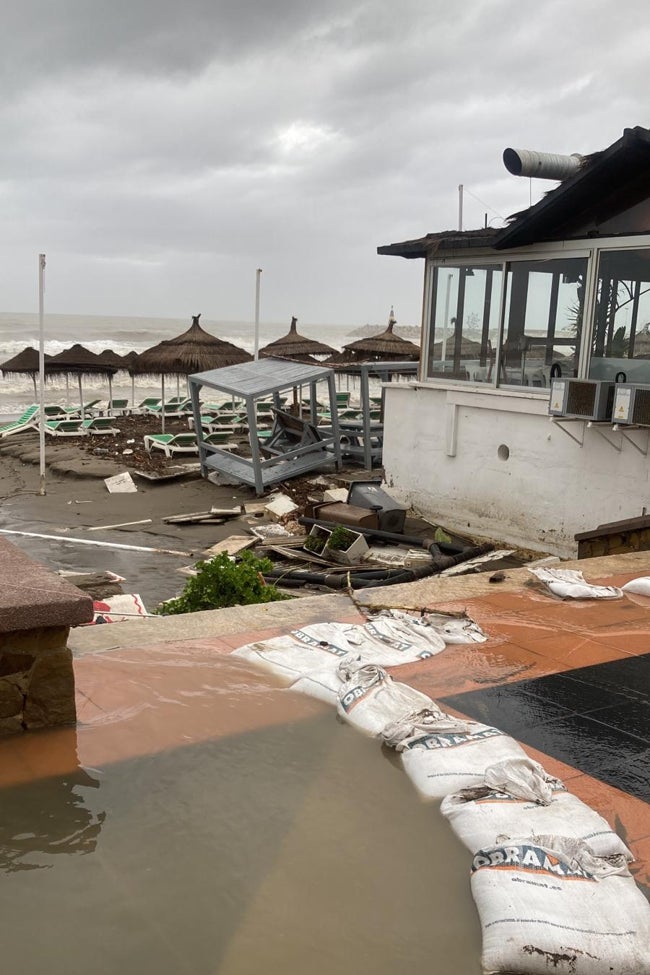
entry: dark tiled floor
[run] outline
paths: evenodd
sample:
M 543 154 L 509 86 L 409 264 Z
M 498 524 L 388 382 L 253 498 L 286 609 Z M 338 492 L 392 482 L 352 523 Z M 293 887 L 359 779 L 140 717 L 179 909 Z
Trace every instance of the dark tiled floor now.
M 442 699 L 445 704 L 477 720 L 492 724 L 521 741 L 631 795 L 650 802 L 650 653 L 579 668 L 566 672 L 447 696 Z

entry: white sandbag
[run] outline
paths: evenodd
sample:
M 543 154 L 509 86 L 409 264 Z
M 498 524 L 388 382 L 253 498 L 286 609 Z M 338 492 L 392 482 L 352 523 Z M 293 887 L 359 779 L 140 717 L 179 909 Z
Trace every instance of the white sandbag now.
M 553 972 L 575 975 L 650 975 L 650 906 L 630 876 L 623 857 L 599 858 L 581 841 L 559 836 L 541 836 L 534 838 L 517 838 L 479 851 L 473 858 L 471 882 L 472 893 L 479 912 L 483 935 L 482 964 L 484 973 L 521 973 L 525 975 L 548 975 Z
M 447 645 L 456 644 L 483 643 L 489 638 L 475 622 L 465 616 L 455 616 L 439 613 L 428 613 L 423 616 L 415 616 L 396 609 L 382 611 L 383 612 L 371 622 L 384 618 L 388 618 L 402 623 L 409 630 L 407 638 L 414 642 L 419 638 L 425 641 L 430 647 L 424 646 L 423 650 L 436 648 L 435 653 Z M 422 652 L 419 657 L 432 655 Z
M 548 775 L 540 765 L 527 757 L 499 763 L 488 768 L 483 784 L 446 796 L 441 805 L 441 812 L 449 821 L 455 833 L 472 853 L 513 836 L 531 836 L 543 834 L 561 835 L 586 841 L 597 856 L 623 855 L 628 862 L 634 858 L 621 839 L 609 826 L 605 819 L 575 796 L 566 791 L 562 782 Z
M 388 729 L 390 740 L 401 754 L 402 763 L 406 773 L 422 796 L 429 798 L 441 798 L 448 794 L 483 782 L 487 767 L 504 760 L 525 757 L 525 753 L 516 741 L 495 728 L 472 721 L 461 721 L 442 713 L 438 722 L 430 715 L 418 730 L 416 722 L 413 734 L 397 742 L 396 729 Z
M 341 659 L 347 656 L 351 649 L 340 640 L 336 643 L 312 639 L 296 639 L 299 630 L 288 635 L 248 644 L 238 648 L 232 652 L 232 656 L 249 661 L 264 670 L 293 681 L 304 675 L 329 669 L 335 673 Z
M 646 596 L 650 596 L 650 577 L 639 577 L 630 581 L 622 586 L 622 591 Z
M 602 599 L 621 598 L 623 594 L 621 589 L 611 586 L 600 586 L 588 584 L 579 570 L 560 569 L 532 568 L 528 570 L 547 586 L 552 593 L 562 598 L 589 599 L 593 598 Z
M 441 710 L 435 703 L 433 708 L 425 708 L 409 712 L 386 726 L 382 733 L 384 744 L 397 749 L 405 740 L 441 731 L 467 732 L 473 723 L 469 720 L 452 717 Z
M 366 734 L 379 736 L 387 725 L 418 709 L 427 708 L 436 711 L 436 706 L 430 698 L 406 684 L 394 681 L 383 668 L 370 664 L 361 667 L 349 666 L 344 661 L 338 673 L 345 679 L 338 695 L 337 710 L 339 715 L 348 722 Z
M 376 659 L 373 655 L 373 662 L 382 663 L 388 666 L 428 658 L 444 650 L 446 645 L 442 636 L 424 620 L 399 611 L 387 610 L 368 620 L 363 629 L 370 643 L 368 647 L 362 648 L 362 652 L 372 653 L 375 649 L 380 652 L 382 659 Z
M 338 699 L 338 695 L 343 683 L 337 672 L 328 669 L 314 672 L 300 677 L 291 685 L 291 690 L 317 699 L 336 707 Z

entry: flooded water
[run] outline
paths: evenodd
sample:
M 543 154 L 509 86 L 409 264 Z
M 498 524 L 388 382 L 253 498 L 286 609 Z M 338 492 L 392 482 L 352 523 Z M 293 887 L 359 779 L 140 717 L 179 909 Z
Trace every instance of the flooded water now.
M 3 775 L 0 851 L 5 966 L 21 973 L 123 975 L 155 971 L 159 975 L 247 975 L 251 972 L 371 975 L 479 972 L 480 929 L 469 890 L 469 858 L 434 806 L 421 804 L 401 770 L 372 742 L 340 723 L 327 707 L 276 687 L 225 657 L 204 656 L 182 660 L 169 653 L 139 665 L 135 656 L 106 654 L 79 661 L 80 728 L 0 742 L 0 766 Z

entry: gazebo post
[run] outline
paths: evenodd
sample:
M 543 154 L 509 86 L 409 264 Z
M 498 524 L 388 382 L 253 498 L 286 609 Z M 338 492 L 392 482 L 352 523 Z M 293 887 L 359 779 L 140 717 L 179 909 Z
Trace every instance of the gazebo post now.
M 162 431 L 163 435 L 165 432 L 165 374 L 161 372 L 161 394 L 162 392 L 161 407 Z

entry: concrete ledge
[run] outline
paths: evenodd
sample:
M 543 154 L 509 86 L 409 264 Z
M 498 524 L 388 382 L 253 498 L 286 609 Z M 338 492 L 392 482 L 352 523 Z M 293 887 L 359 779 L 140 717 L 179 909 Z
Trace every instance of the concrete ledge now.
M 248 631 L 280 627 L 285 632 L 313 623 L 339 619 L 356 613 L 354 603 L 348 596 L 340 594 L 324 595 L 300 598 L 291 601 L 249 605 L 166 617 L 154 617 L 129 622 L 81 627 L 71 631 L 68 644 L 75 656 L 112 649 L 135 647 L 236 634 Z
M 44 627 L 68 627 L 91 621 L 93 617 L 93 606 L 91 598 L 25 554 L 10 542 L 0 538 L 0 634 Z
M 355 596 L 359 605 L 372 611 L 387 607 L 418 610 L 430 608 L 440 603 L 469 599 L 501 591 L 515 591 L 530 583 L 533 577 L 526 568 L 506 570 L 504 581 L 497 584 L 489 583 L 490 572 L 448 577 L 434 576 L 406 584 L 382 587 L 359 591 Z M 564 561 L 554 567 L 566 569 L 576 569 L 582 572 L 588 581 L 625 573 L 633 575 L 650 575 L 650 550 L 596 558 Z

